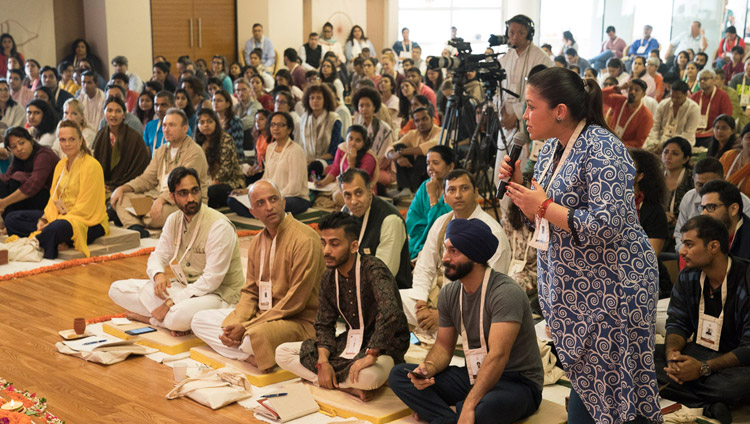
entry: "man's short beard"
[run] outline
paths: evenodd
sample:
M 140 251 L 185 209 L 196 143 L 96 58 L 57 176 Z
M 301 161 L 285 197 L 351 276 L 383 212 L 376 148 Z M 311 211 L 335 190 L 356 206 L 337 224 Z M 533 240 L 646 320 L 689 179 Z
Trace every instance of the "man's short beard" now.
M 473 269 L 474 263 L 470 261 L 465 262 L 457 265 L 448 265 L 444 263 L 444 276 L 450 280 L 453 281 L 459 280 L 467 276 Z

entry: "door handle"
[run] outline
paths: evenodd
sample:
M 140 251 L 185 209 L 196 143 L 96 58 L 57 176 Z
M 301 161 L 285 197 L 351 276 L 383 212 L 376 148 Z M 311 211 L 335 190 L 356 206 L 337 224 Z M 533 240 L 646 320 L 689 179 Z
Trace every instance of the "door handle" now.
M 193 48 L 194 46 L 194 34 L 192 17 L 190 20 L 189 18 L 190 36 L 190 47 Z
M 198 18 L 198 32 L 199 44 L 199 48 L 202 48 L 202 22 L 201 18 Z

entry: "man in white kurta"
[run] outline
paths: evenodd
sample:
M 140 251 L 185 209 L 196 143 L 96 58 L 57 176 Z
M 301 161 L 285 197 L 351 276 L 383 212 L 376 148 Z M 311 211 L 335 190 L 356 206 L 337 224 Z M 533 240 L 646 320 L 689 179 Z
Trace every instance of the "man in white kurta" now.
M 189 331 L 192 318 L 200 310 L 220 308 L 235 304 L 239 299 L 244 280 L 238 240 L 234 226 L 222 213 L 201 204 L 201 187 L 197 172 L 192 168 L 178 167 L 170 173 L 168 181 L 170 195 L 179 209 L 168 217 L 162 231 L 158 244 L 148 259 L 147 273 L 150 279 L 132 279 L 116 281 L 110 287 L 109 296 L 118 305 L 128 310 L 127 318 L 166 328 L 175 332 Z M 164 272 L 168 266 L 176 277 L 169 280 Z
M 643 148 L 649 149 L 659 146 L 667 140 L 673 137 L 682 137 L 689 141 L 691 145 L 695 145 L 695 134 L 701 118 L 700 113 L 700 108 L 697 103 L 689 98 L 689 86 L 683 81 L 676 81 L 672 86 L 672 93 L 670 98 L 665 99 L 660 102 L 656 110 L 653 126 Z
M 418 257 L 413 273 L 413 288 L 400 290 L 405 315 L 409 324 L 420 328 L 431 334 L 437 330 L 438 323 L 437 296 L 442 285 L 442 261 L 445 233 L 448 223 L 455 218 L 468 219 L 479 219 L 488 225 L 499 242 L 496 250 L 488 262 L 489 266 L 497 272 L 507 274 L 511 258 L 510 246 L 502 227 L 494 217 L 485 212 L 477 202 L 477 193 L 472 176 L 463 169 L 451 171 L 445 178 L 444 199 L 454 210 L 439 217 L 431 227 L 423 248 Z

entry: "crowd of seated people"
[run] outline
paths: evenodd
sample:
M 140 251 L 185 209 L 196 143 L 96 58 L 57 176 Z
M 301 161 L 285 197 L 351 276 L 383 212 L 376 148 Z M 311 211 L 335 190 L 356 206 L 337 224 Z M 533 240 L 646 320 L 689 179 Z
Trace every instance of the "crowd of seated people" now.
M 55 65 L 24 58 L 10 33 L 0 36 L 0 124 L 5 128 L 0 149 L 0 213 L 6 234 L 37 238 L 45 258 L 55 258 L 61 249 L 73 248 L 89 256 L 88 245 L 118 224 L 148 238 L 152 229 L 162 229 L 158 246 L 148 261 L 148 279 L 113 282 L 109 296 L 133 318 L 182 334 L 191 330 L 221 355 L 247 361 L 264 371 L 278 365 L 325 388 L 339 388 L 367 400 L 389 377 L 393 390 L 415 410 L 430 415 L 419 403 L 429 401 L 411 388 L 414 373 L 451 373 L 446 367 L 402 366 L 410 327 L 422 338 L 455 336 L 463 330 L 458 286 L 446 282 L 456 276 L 454 262 L 461 257 L 476 284 L 491 281 L 491 291 L 529 302 L 511 315 L 522 324 L 518 337 L 526 350 L 531 312 L 541 313 L 537 296 L 536 250 L 529 243 L 531 234 L 518 207 L 511 207 L 499 221 L 482 209 L 474 176 L 463 169 L 469 133 L 453 149 L 439 143 L 447 98 L 454 88 L 452 72 L 429 67 L 405 27 L 397 44 L 379 51 L 356 24 L 345 41 L 333 38 L 333 26 L 327 22 L 320 33 L 310 33 L 305 44 L 279 50 L 256 23 L 239 63 L 218 54 L 206 60 L 181 56 L 174 67 L 162 56 L 154 58 L 151 77 L 143 79 L 129 70 L 126 56 L 114 57 L 108 72 L 85 40 L 74 41 L 71 54 Z M 542 46 L 552 65 L 571 69 L 584 80 L 602 87 L 604 117 L 613 134 L 628 148 L 635 168 L 634 189 L 638 218 L 659 261 L 659 298 L 669 298 L 666 345 L 657 347 L 657 371 L 661 384 L 673 381 L 671 393 L 677 400 L 706 407 L 706 414 L 727 423 L 728 407 L 749 397 L 730 393 L 731 386 L 748 383 L 750 320 L 747 269 L 750 256 L 750 217 L 750 60 L 746 60 L 744 42 L 732 26 L 711 59 L 699 21 L 664 46 L 651 36 L 652 26 L 645 25 L 642 38 L 626 42 L 609 26 L 598 54 L 587 61 L 570 31 L 566 31 L 558 57 Z M 247 275 L 243 277 L 234 226 L 218 209 L 226 207 L 237 215 L 259 219 L 266 229 L 250 243 Z M 312 207 L 317 191 L 333 185 L 332 204 L 343 209 L 324 218 L 318 234 L 294 218 Z M 538 395 L 538 357 L 513 345 L 514 368 L 524 368 L 522 389 Z M 472 113 L 481 110 L 485 94 L 475 72 L 468 72 L 462 84 Z M 163 274 L 167 263 L 182 270 L 185 286 L 170 285 Z M 732 317 L 719 339 L 705 334 L 705 324 Z M 339 283 L 366 287 L 366 291 L 342 294 L 348 306 L 337 309 Z M 152 199 L 149 212 L 135 216 L 129 208 L 135 196 Z M 493 323 L 509 314 L 499 294 L 492 294 Z M 678 261 L 679 277 L 674 281 L 664 264 Z M 336 320 L 346 320 L 347 332 L 336 336 Z M 474 328 L 468 331 L 471 341 L 485 333 Z M 700 397 L 709 388 L 717 393 L 715 398 Z M 410 205 L 404 220 L 397 206 Z M 247 195 L 250 207 L 235 199 Z

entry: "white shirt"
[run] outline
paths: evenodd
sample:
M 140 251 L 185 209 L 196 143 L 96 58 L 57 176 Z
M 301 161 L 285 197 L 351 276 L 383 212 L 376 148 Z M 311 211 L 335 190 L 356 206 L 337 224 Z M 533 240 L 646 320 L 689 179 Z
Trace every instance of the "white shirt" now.
M 84 118 L 87 126 L 94 130 L 97 130 L 97 126 L 101 120 L 105 118 L 104 113 L 104 105 L 106 98 L 105 94 L 101 89 L 97 88 L 93 98 L 90 98 L 83 89 L 78 99 L 81 103 L 84 109 Z
M 699 124 L 700 116 L 700 109 L 697 103 L 688 98 L 684 102 L 679 109 L 676 117 L 673 118 L 672 103 L 671 97 L 661 101 L 657 107 L 654 117 L 654 123 L 650 133 L 642 148 L 646 149 L 662 143 L 670 137 L 665 134 L 666 127 L 671 123 L 675 125 L 675 130 L 671 137 L 679 136 L 684 138 L 689 141 L 691 145 L 695 145 L 695 134 Z
M 128 71 L 127 74 L 129 78 L 129 89 L 137 93 L 141 93 L 144 85 L 141 78 L 138 75 Z
M 305 152 L 300 145 L 289 139 L 281 152 L 276 152 L 276 142 L 270 143 L 266 150 L 264 180 L 271 180 L 280 188 L 281 194 L 285 197 L 294 197 L 309 198 L 307 174 L 307 161 Z
M 191 297 L 203 296 L 214 292 L 222 283 L 230 265 L 235 246 L 239 242 L 234 228 L 228 220 L 219 219 L 211 225 L 205 245 L 206 265 L 200 277 L 177 295 L 172 296 L 173 302 L 178 303 Z M 156 274 L 164 272 L 165 268 L 173 258 L 175 253 L 177 235 L 172 233 L 175 220 L 185 220 L 183 211 L 177 211 L 169 215 L 163 227 L 162 232 L 156 247 L 149 257 L 147 264 L 147 273 L 152 282 Z M 183 234 L 184 238 L 193 234 Z M 202 208 L 209 207 L 203 204 Z
M 528 47 L 519 55 L 516 49 L 509 48 L 507 54 L 503 56 L 498 60 L 500 64 L 506 71 L 508 76 L 503 83 L 503 87 L 519 95 L 520 99 L 504 93 L 504 106 L 507 112 L 513 111 L 519 120 L 523 117 L 523 107 L 525 100 L 525 93 L 526 79 L 530 70 L 539 64 L 543 64 L 549 67 L 553 66 L 552 60 L 542 49 L 530 42 Z
M 690 219 L 701 214 L 699 207 L 701 203 L 701 196 L 695 189 L 691 189 L 682 198 L 679 208 L 679 213 L 675 228 L 673 235 L 676 243 L 675 251 L 678 252 L 682 245 L 680 228 Z M 743 213 L 750 216 L 750 199 L 744 194 L 740 192 L 743 203 Z
M 438 240 L 440 232 L 450 213 L 446 213 L 438 218 L 431 227 L 422 250 L 419 254 L 413 274 L 413 285 L 409 295 L 415 300 L 427 300 L 432 287 L 442 259 L 439 254 L 439 248 L 443 240 Z M 498 248 L 488 263 L 496 272 L 507 273 L 511 258 L 511 250 L 505 233 L 502 226 L 478 205 L 468 219 L 476 218 L 486 223 L 491 229 L 493 234 L 499 241 Z

